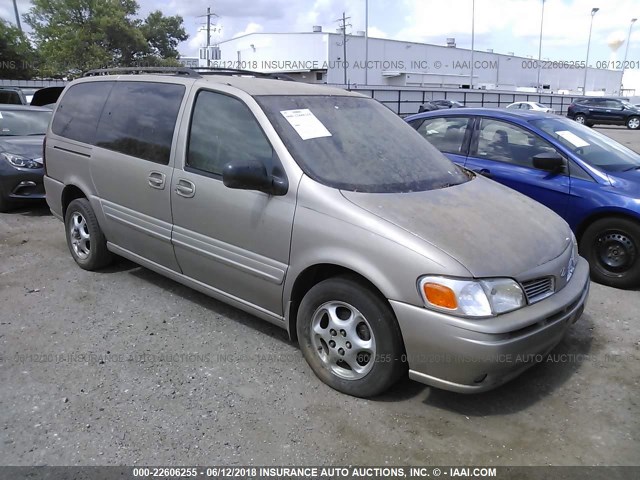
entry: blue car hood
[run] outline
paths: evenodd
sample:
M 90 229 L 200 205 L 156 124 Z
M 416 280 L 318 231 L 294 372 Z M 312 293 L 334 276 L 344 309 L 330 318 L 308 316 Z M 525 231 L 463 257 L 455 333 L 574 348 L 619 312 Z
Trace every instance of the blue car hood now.
M 0 152 L 5 152 L 33 159 L 42 157 L 43 147 L 44 135 L 37 135 L 33 136 L 16 137 L 6 136 L 0 137 Z
M 628 171 L 613 172 L 607 174 L 611 183 L 612 187 L 625 193 L 635 198 L 640 198 L 640 170 L 630 170 Z

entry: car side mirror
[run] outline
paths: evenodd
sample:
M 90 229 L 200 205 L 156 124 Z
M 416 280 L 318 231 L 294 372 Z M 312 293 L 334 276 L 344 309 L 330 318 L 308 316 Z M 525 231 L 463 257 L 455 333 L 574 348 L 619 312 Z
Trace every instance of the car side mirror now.
M 542 170 L 555 173 L 559 173 L 563 171 L 566 165 L 566 161 L 561 155 L 556 152 L 550 152 L 546 153 L 541 153 L 536 155 L 532 157 L 533 165 L 536 169 Z
M 285 176 L 268 175 L 265 167 L 262 162 L 254 161 L 249 163 L 231 162 L 224 166 L 222 176 L 223 184 L 227 187 L 232 189 L 251 190 L 260 191 L 272 195 L 280 196 L 286 194 L 288 189 L 288 183 Z

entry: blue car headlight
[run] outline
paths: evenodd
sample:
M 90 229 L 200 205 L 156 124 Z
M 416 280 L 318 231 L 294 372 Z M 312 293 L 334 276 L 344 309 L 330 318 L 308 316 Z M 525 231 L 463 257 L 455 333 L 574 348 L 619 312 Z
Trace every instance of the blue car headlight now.
M 15 167 L 32 169 L 43 168 L 43 163 L 41 158 L 30 158 L 15 154 L 3 152 L 0 155 L 13 166 Z

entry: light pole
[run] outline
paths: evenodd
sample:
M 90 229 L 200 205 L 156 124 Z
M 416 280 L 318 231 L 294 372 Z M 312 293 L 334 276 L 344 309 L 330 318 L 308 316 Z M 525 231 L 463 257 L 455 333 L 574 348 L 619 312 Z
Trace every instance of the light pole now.
M 365 86 L 368 85 L 368 42 L 369 38 L 368 33 L 368 15 L 369 13 L 368 0 L 365 0 Z
M 471 51 L 471 66 L 470 85 L 470 89 L 473 89 L 474 64 L 474 48 L 475 26 L 475 0 L 472 0 L 472 28 Z
M 626 44 L 624 59 L 622 66 L 622 72 L 621 81 L 623 82 L 624 80 L 624 75 L 626 64 L 629 47 L 631 33 L 633 25 L 637 20 L 637 18 L 632 18 L 630 23 L 627 41 L 627 46 Z M 623 83 L 621 85 L 621 91 L 620 93 L 622 94 Z
M 586 95 L 587 73 L 588 71 L 588 65 L 590 45 L 592 30 L 593 22 L 593 18 L 595 15 L 599 10 L 599 8 L 592 8 L 591 13 L 591 20 L 589 34 L 587 53 L 585 69 L 583 85 L 583 95 Z
M 16 20 L 17 25 L 18 29 L 22 32 L 22 30 L 19 13 L 17 4 L 16 0 L 13 0 L 13 3 Z
M 543 28 L 544 12 L 545 0 L 542 0 L 542 8 L 540 29 L 539 46 L 539 50 L 537 70 L 537 90 L 539 94 L 541 92 L 540 85 L 541 62 L 541 50 L 542 44 Z

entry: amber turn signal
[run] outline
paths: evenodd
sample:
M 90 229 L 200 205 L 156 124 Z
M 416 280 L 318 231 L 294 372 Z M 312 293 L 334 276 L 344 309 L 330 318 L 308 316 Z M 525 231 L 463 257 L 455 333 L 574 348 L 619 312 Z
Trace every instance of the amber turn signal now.
M 458 306 L 456 296 L 454 292 L 451 288 L 435 283 L 425 283 L 423 286 L 424 293 L 427 299 L 432 305 L 444 308 L 455 310 Z

